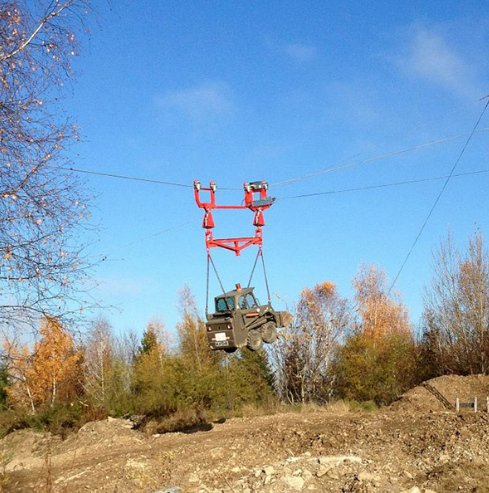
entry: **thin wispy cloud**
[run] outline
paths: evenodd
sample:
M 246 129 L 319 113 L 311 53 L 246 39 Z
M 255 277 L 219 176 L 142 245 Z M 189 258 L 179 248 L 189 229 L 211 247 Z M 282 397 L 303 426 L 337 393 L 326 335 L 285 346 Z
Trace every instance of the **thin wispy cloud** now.
M 312 45 L 302 44 L 289 44 L 285 46 L 284 50 L 287 55 L 295 61 L 306 62 L 312 61 L 317 55 L 317 51 L 316 47 Z
M 192 87 L 184 89 L 169 91 L 165 94 L 156 98 L 156 105 L 165 111 L 180 114 L 195 122 L 201 123 L 202 121 L 228 116 L 233 112 L 234 108 L 231 92 L 227 86 L 223 83 L 217 82 L 205 82 L 205 83 Z
M 411 76 L 428 81 L 462 97 L 477 97 L 481 90 L 481 85 L 477 79 L 477 71 L 442 34 L 424 27 L 418 27 L 410 37 L 404 56 L 399 61 L 400 67 Z

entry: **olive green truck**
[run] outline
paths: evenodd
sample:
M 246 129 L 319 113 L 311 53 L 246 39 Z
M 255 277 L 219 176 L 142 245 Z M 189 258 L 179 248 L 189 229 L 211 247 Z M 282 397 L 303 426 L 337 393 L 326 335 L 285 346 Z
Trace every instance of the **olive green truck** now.
M 246 347 L 253 351 L 259 350 L 265 343 L 274 343 L 277 338 L 277 327 L 283 327 L 289 324 L 293 318 L 288 312 L 275 311 L 270 303 L 266 305 L 260 305 L 253 292 L 253 288 L 241 288 L 237 284 L 237 289 L 223 294 L 215 298 L 215 313 L 207 315 L 207 321 L 206 328 L 209 345 L 214 350 L 223 350 L 227 352 L 233 352 L 239 348 Z

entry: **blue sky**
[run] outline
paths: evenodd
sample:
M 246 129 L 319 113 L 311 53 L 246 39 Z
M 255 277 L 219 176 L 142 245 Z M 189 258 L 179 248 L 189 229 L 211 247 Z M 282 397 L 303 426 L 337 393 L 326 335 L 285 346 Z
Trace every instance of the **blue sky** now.
M 487 2 L 351 2 L 288 1 L 239 2 L 235 1 L 177 2 L 118 0 L 101 6 L 91 34 L 83 40 L 82 55 L 76 62 L 78 78 L 65 101 L 65 109 L 78 123 L 85 140 L 74 149 L 74 166 L 88 170 L 183 183 L 214 180 L 220 187 L 240 188 L 243 181 L 266 180 L 271 184 L 338 165 L 362 160 L 471 131 L 484 105 L 477 100 L 489 93 L 489 20 Z M 443 180 L 396 187 L 285 200 L 289 196 L 447 175 L 466 141 L 462 137 L 442 145 L 317 176 L 269 191 L 280 200 L 266 213 L 264 252 L 272 291 L 292 304 L 302 289 L 327 279 L 336 283 L 342 295 L 351 296 L 351 281 L 362 262 L 379 264 L 393 279 L 443 184 Z M 99 285 L 94 296 L 108 306 L 118 307 L 106 314 L 116 329 L 142 331 L 150 317 L 159 316 L 171 330 L 178 320 L 178 290 L 187 283 L 192 289 L 203 312 L 205 300 L 205 253 L 201 211 L 195 206 L 192 189 L 90 176 L 86 183 L 96 195 L 92 220 L 102 226 L 93 252 L 109 257 L 94 273 Z M 450 227 L 461 246 L 478 227 L 487 237 L 489 222 L 489 174 L 452 178 L 397 284 L 416 324 L 422 310 L 422 293 L 431 276 L 431 252 Z M 224 251 L 213 254 L 227 288 L 247 280 L 255 252 L 248 251 L 238 258 Z M 252 215 L 249 211 L 215 213 L 215 236 L 251 234 Z M 488 169 L 488 132 L 476 133 L 456 172 Z M 218 190 L 219 203 L 241 203 L 242 192 Z M 257 283 L 260 298 L 266 299 L 261 283 Z M 479 129 L 489 127 L 487 113 Z

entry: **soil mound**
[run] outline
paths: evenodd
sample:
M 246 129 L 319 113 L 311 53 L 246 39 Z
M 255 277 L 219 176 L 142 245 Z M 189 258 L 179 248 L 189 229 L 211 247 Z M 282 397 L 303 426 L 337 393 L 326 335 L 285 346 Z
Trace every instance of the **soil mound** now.
M 140 442 L 142 438 L 142 434 L 132 429 L 133 425 L 132 421 L 121 419 L 114 419 L 109 417 L 108 419 L 101 421 L 88 422 L 76 433 L 71 435 L 60 445 L 59 450 L 61 452 L 70 450 L 74 447 L 79 448 L 104 448 L 123 445 L 129 446 Z
M 486 408 L 486 398 L 489 397 L 489 376 L 483 375 L 463 376 L 451 375 L 447 375 L 432 379 L 408 391 L 397 401 L 391 405 L 391 409 L 396 410 L 401 410 L 405 412 L 441 412 L 455 409 L 455 404 L 457 397 L 461 402 L 473 402 L 475 397 L 477 397 L 479 409 L 482 410 Z
M 60 438 L 47 433 L 43 433 L 32 430 L 19 430 L 10 434 L 0 441 L 0 463 L 6 472 L 23 469 L 29 469 L 37 467 L 43 464 L 46 456 L 49 452 L 51 447 L 60 442 Z

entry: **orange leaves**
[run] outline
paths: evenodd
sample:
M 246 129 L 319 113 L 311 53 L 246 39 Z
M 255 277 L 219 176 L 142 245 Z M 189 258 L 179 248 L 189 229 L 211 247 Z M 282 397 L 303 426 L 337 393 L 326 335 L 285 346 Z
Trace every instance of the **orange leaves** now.
M 11 403 L 18 406 L 30 408 L 33 413 L 37 407 L 46 404 L 53 405 L 59 399 L 68 399 L 75 394 L 83 375 L 81 367 L 82 353 L 75 348 L 72 336 L 62 327 L 59 321 L 53 318 L 47 317 L 42 321 L 40 330 L 41 338 L 34 346 L 31 353 L 26 345 L 18 347 L 5 341 L 4 349 L 9 355 L 14 363 L 10 366 L 11 374 L 11 384 L 7 389 Z
M 324 281 L 320 286 L 320 289 L 326 293 L 331 294 L 335 291 L 336 287 L 337 286 L 333 283 L 328 281 Z
M 5 253 L 3 258 L 6 260 L 8 260 L 10 259 L 12 255 L 11 251 L 11 247 L 12 246 L 8 245 L 4 248 Z
M 73 373 L 77 372 L 77 366 L 81 359 L 81 353 L 75 351 L 73 340 L 72 336 L 66 331 L 56 319 L 50 318 L 46 318 L 43 322 L 40 331 L 42 338 L 40 342 L 34 346 L 33 368 L 35 371 L 38 382 L 45 390 L 45 398 L 50 399 L 53 404 L 56 397 L 65 382 L 73 377 Z
M 339 296 L 334 283 L 325 281 L 316 285 L 313 290 L 307 288 L 302 291 L 298 307 L 298 318 L 300 325 L 304 326 L 314 327 L 316 331 L 324 332 L 328 334 L 326 339 L 336 340 L 345 329 L 351 319 L 349 311 L 348 301 Z
M 361 267 L 359 272 L 353 281 L 353 285 L 356 291 L 356 299 L 358 306 L 358 310 L 360 317 L 360 326 L 362 334 L 375 338 L 380 338 L 385 336 L 394 334 L 403 335 L 410 335 L 410 326 L 408 310 L 402 302 L 387 292 L 387 282 L 385 272 L 381 269 L 373 265 Z
M 281 337 L 271 349 L 271 356 L 277 369 L 279 390 L 283 397 L 291 401 L 327 400 L 332 384 L 330 368 L 334 351 L 340 343 L 343 336 L 350 326 L 352 318 L 351 306 L 348 300 L 340 297 L 334 283 L 326 281 L 317 285 L 312 289 L 306 288 L 302 290 L 297 308 L 296 318 L 292 325 L 281 330 Z

